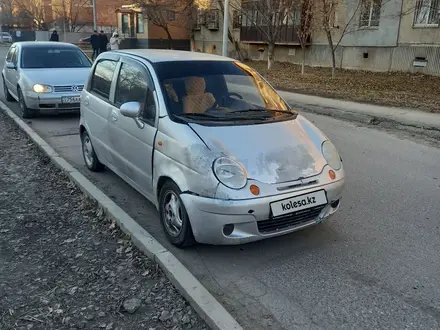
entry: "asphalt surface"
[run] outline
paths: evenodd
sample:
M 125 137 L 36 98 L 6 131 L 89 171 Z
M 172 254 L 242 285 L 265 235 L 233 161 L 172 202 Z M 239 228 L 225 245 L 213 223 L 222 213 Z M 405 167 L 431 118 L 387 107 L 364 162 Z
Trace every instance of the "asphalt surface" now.
M 329 136 L 339 149 L 343 158 L 347 177 L 346 188 L 340 210 L 331 220 L 309 229 L 282 237 L 240 246 L 222 247 L 200 245 L 184 251 L 176 249 L 168 244 L 162 232 L 157 212 L 152 205 L 110 171 L 97 174 L 87 172 L 81 154 L 77 115 L 45 115 L 27 122 L 64 157 L 89 178 L 180 259 L 225 306 L 246 329 L 371 329 L 375 328 L 398 329 L 440 329 L 440 259 L 438 253 L 440 246 L 440 150 L 426 142 L 395 132 L 388 132 L 308 113 L 304 114 Z M 18 106 L 12 102 L 7 104 L 18 114 Z

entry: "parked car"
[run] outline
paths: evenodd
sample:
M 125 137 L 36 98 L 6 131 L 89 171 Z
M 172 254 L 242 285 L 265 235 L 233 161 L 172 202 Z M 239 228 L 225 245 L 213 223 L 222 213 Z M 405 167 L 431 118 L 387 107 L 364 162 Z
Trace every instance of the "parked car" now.
M 339 209 L 344 183 L 344 171 L 340 155 L 330 140 L 309 121 L 292 109 L 280 96 L 255 70 L 244 64 L 228 58 L 203 53 L 156 50 L 131 50 L 127 51 L 113 51 L 102 54 L 96 60 L 82 94 L 80 128 L 85 165 L 92 171 L 102 170 L 105 165 L 135 188 L 158 208 L 165 233 L 170 242 L 179 247 L 185 247 L 195 242 L 211 244 L 239 244 L 285 234 L 317 224 L 334 214 Z
M 12 37 L 10 33 L 6 32 L 1 32 L 0 34 L 1 42 L 7 42 L 12 43 Z
M 30 118 L 40 111 L 59 111 L 74 110 L 79 111 L 80 105 L 80 95 L 88 76 L 92 63 L 88 57 L 76 46 L 71 44 L 55 42 L 19 42 L 12 44 L 7 54 L 2 74 L 4 93 L 7 101 L 18 100 L 23 118 Z

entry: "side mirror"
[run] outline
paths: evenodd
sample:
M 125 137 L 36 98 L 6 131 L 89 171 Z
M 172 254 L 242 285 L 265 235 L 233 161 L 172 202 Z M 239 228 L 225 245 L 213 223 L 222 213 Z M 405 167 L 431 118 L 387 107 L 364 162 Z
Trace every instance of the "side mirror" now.
M 141 104 L 138 102 L 126 102 L 120 106 L 120 113 L 124 116 L 129 118 L 133 118 L 136 124 L 140 129 L 144 128 L 144 124 L 139 118 L 142 109 L 141 108 Z
M 127 102 L 123 104 L 122 104 L 120 108 L 120 111 L 123 116 L 131 118 L 135 118 L 139 117 L 141 110 L 141 104 L 138 102 Z
M 6 64 L 6 68 L 9 69 L 15 70 L 16 69 L 16 65 L 12 62 L 7 62 Z

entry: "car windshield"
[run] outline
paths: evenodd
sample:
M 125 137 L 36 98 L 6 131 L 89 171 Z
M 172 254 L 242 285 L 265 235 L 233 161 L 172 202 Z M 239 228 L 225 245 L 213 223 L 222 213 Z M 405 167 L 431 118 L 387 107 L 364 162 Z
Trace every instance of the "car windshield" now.
M 166 101 L 169 114 L 185 120 L 196 121 L 225 122 L 232 121 L 265 121 L 277 119 L 292 119 L 296 114 L 282 99 L 261 77 L 258 73 L 248 66 L 239 62 L 227 61 L 173 61 L 154 63 L 155 70 L 159 79 Z
M 91 67 L 91 62 L 83 52 L 76 48 L 58 47 L 43 47 L 27 47 L 23 48 L 22 61 L 22 68 L 32 69 L 63 68 L 74 68 Z

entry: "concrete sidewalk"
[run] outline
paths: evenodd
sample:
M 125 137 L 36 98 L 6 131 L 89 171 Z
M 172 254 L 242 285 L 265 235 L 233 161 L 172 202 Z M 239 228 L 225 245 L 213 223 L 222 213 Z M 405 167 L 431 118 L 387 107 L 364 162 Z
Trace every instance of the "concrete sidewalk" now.
M 423 129 L 440 133 L 440 114 L 425 112 L 413 109 L 381 106 L 367 104 L 320 97 L 289 92 L 280 91 L 280 93 L 287 102 L 300 110 L 336 117 L 344 119 L 376 124 L 383 122 L 388 122 L 400 125 Z

